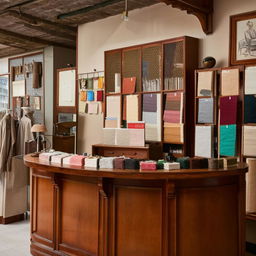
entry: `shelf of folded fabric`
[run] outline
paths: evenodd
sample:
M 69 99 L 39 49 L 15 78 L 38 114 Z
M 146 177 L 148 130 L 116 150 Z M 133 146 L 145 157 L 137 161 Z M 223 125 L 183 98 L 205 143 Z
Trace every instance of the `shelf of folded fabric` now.
M 246 213 L 246 218 L 247 220 L 251 220 L 256 221 L 256 212 L 254 213 Z

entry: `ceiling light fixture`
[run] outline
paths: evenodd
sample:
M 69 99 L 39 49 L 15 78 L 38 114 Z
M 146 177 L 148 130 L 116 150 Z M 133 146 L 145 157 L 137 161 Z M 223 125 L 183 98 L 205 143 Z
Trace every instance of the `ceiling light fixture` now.
M 128 13 L 128 0 L 125 0 L 125 9 L 122 15 L 123 22 L 124 21 L 128 21 L 129 20 Z

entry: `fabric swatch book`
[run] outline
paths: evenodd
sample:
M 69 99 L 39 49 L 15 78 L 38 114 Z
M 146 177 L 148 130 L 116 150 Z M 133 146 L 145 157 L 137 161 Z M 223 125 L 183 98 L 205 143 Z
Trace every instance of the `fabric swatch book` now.
M 214 122 L 214 112 L 213 108 L 214 104 L 213 98 L 200 98 L 198 101 L 198 123 L 204 123 L 209 124 Z
M 244 98 L 244 123 L 256 123 L 256 95 L 245 95 Z
M 126 98 L 126 121 L 129 122 L 139 121 L 139 96 L 137 95 L 127 95 Z
M 245 94 L 248 95 L 252 94 L 256 94 L 256 67 L 254 66 L 250 67 L 246 67 L 245 72 Z
M 235 69 L 228 69 L 222 70 L 221 79 L 221 95 L 224 96 L 239 95 L 239 69 L 237 68 L 233 68 Z
M 220 125 L 236 124 L 237 122 L 237 110 L 238 96 L 223 96 L 225 97 L 220 97 Z
M 136 82 L 136 77 L 132 77 L 128 78 L 123 78 L 122 93 L 125 94 L 133 94 L 135 92 Z
M 237 126 L 233 124 L 234 125 L 221 125 L 220 128 L 220 155 L 223 156 L 235 156 L 236 154 L 236 132 Z
M 214 72 L 212 71 L 206 71 L 201 72 L 198 72 L 198 76 L 197 91 L 197 96 L 213 96 L 213 91 L 212 93 L 213 87 L 213 78 Z
M 214 143 L 213 130 L 213 126 L 211 125 L 209 126 L 196 126 L 195 129 L 195 156 L 199 157 L 203 157 L 210 158 L 214 157 Z
M 256 127 L 254 126 L 244 126 L 243 129 L 243 155 L 248 156 L 256 156 Z
M 117 120 L 118 127 L 120 127 L 121 111 L 121 96 L 107 96 L 106 99 L 106 117 L 109 118 L 116 118 Z

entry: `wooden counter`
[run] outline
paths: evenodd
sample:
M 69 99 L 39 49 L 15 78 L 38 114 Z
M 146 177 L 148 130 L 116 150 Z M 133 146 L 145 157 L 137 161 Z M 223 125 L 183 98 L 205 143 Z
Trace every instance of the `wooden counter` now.
M 36 256 L 57 255 L 88 256 L 208 256 L 244 256 L 245 246 L 245 173 L 247 169 L 246 164 L 240 164 L 235 168 L 219 170 L 182 170 L 172 171 L 142 172 L 130 170 L 95 170 L 68 166 L 64 167 L 43 163 L 27 154 L 24 159 L 26 165 L 31 168 L 31 253 Z

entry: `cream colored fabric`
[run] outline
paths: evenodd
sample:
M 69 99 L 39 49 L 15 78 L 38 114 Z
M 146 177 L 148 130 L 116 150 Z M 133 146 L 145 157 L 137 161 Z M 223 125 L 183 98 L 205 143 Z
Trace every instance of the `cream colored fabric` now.
M 24 164 L 22 156 L 16 156 L 12 158 L 12 168 L 11 172 L 2 173 L 2 178 L 0 184 L 0 216 L 3 216 L 5 218 L 25 213 L 28 207 L 28 182 L 29 170 Z
M 0 122 L 0 169 L 0 173 L 11 170 L 11 164 L 12 158 L 14 154 L 15 149 L 14 146 L 16 139 L 16 133 L 14 121 L 10 114 L 6 114 L 2 119 Z
M 252 158 L 248 158 L 247 161 L 247 163 L 249 167 L 248 173 L 246 175 L 246 212 L 256 212 L 256 159 Z
M 239 95 L 239 69 L 233 68 L 235 69 L 228 69 L 222 70 L 221 79 L 221 95 L 224 96 Z
M 244 156 L 256 156 L 256 127 L 254 126 L 244 126 L 243 129 L 243 152 Z
M 23 116 L 20 121 L 18 130 L 17 139 L 16 151 L 17 155 L 24 155 L 25 153 L 25 142 L 32 140 L 34 140 L 33 133 L 32 135 L 31 128 L 32 124 L 31 123 L 31 119 L 26 116 Z

